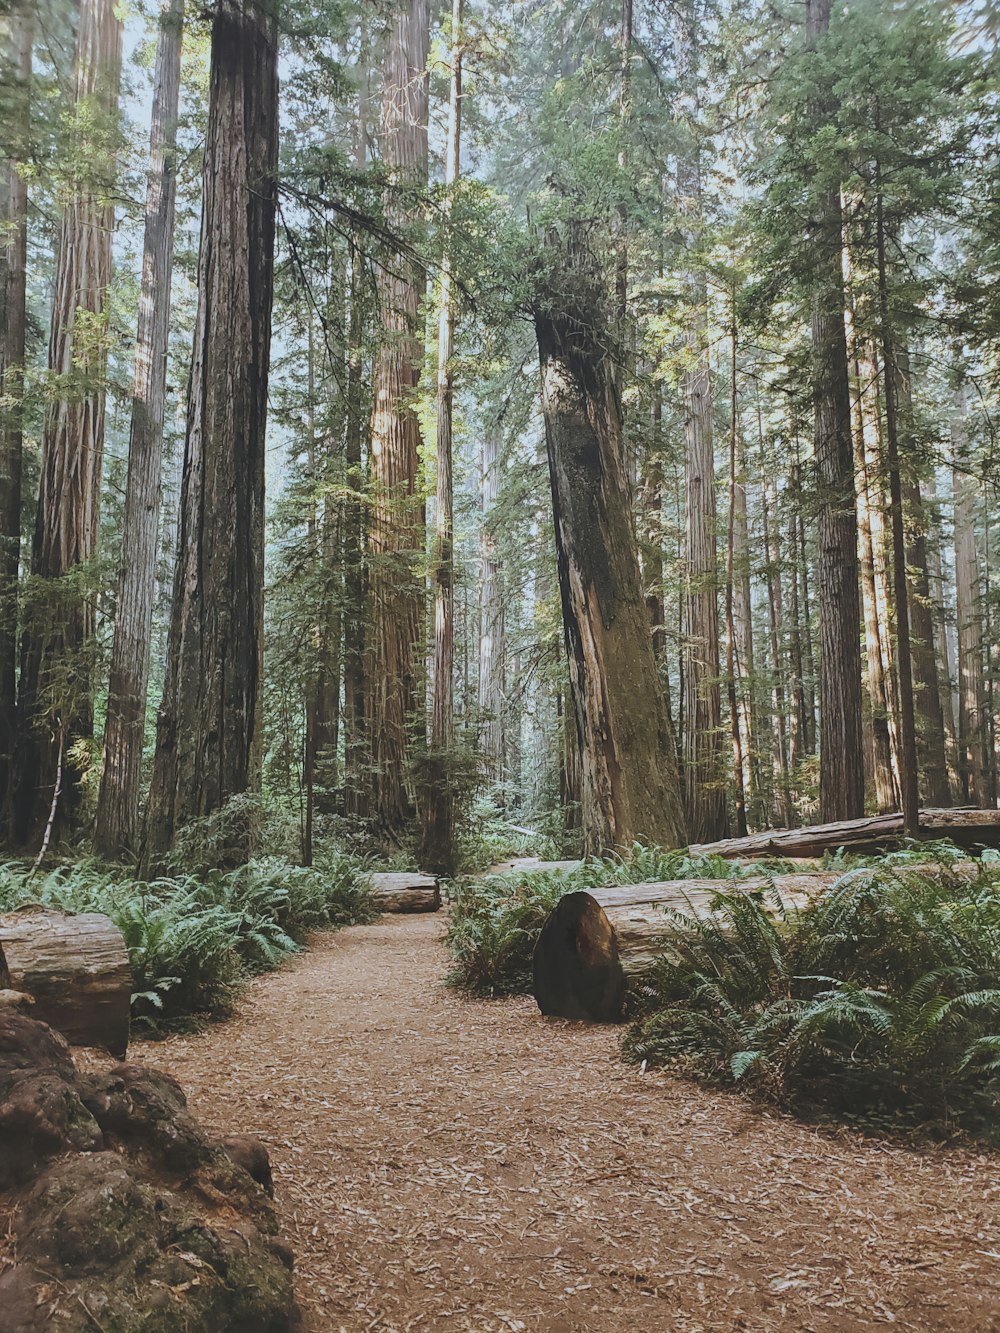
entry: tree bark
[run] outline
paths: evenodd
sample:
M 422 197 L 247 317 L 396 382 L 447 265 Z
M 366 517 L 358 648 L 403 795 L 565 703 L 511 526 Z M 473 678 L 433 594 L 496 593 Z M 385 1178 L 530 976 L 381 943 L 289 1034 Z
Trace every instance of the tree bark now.
M 506 673 L 505 612 L 502 569 L 496 530 L 497 518 L 495 511 L 500 485 L 499 425 L 491 425 L 483 432 L 481 452 L 480 623 L 478 678 L 479 744 L 486 780 L 493 785 L 500 785 L 505 779 L 505 748 L 503 718 Z
M 437 911 L 440 907 L 440 892 L 437 878 L 429 874 L 390 872 L 370 875 L 370 893 L 376 909 L 384 913 L 420 913 Z
M 14 809 L 15 841 L 36 845 L 50 812 L 60 751 L 70 755 L 74 742 L 91 737 L 93 726 L 90 660 L 94 627 L 94 597 L 87 587 L 88 567 L 97 554 L 101 470 L 104 445 L 107 339 L 104 329 L 106 297 L 111 278 L 114 217 L 111 180 L 78 179 L 71 184 L 60 227 L 48 359 L 49 371 L 61 382 L 46 411 L 42 445 L 41 477 L 31 561 L 34 589 L 25 606 L 18 713 L 18 786 Z M 120 82 L 122 27 L 111 0 L 82 0 L 74 61 L 75 107 L 81 121 L 113 144 Z M 56 837 L 67 828 L 79 801 L 79 770 L 70 763 L 52 826 Z
M 557 255 L 553 240 L 547 248 L 554 262 L 549 290 L 539 294 L 534 311 L 542 380 L 542 398 L 556 534 L 560 589 L 576 731 L 582 759 L 582 823 L 585 853 L 629 845 L 637 839 L 669 847 L 685 842 L 683 814 L 672 758 L 674 743 L 660 691 L 643 595 L 621 438 L 621 415 L 614 383 L 603 348 L 603 295 L 592 255 L 578 237 L 572 234 L 564 252 Z
M 132 396 L 132 410 L 119 583 L 110 669 L 103 770 L 99 792 L 94 841 L 97 854 L 113 857 L 136 848 L 140 831 L 139 799 L 145 724 L 158 539 L 176 189 L 176 145 L 184 0 L 163 0 L 155 65 L 142 275 Z
M 901 813 L 892 813 L 849 821 L 839 821 L 791 830 L 777 830 L 755 834 L 743 839 L 731 839 L 691 846 L 692 855 L 716 855 L 729 859 L 750 859 L 762 857 L 817 858 L 841 848 L 859 853 L 886 850 L 897 847 L 906 835 Z M 1000 847 L 1000 810 L 988 809 L 925 809 L 920 811 L 920 837 L 931 840 L 947 838 L 975 852 L 984 847 Z
M 451 876 L 455 870 L 453 773 L 449 771 L 449 757 L 454 741 L 454 618 L 453 421 L 454 368 L 452 359 L 455 316 L 450 250 L 452 237 L 446 236 L 441 272 L 436 409 L 436 442 L 437 464 L 433 575 L 434 594 L 434 642 L 433 693 L 429 752 L 426 761 L 421 865 L 436 874 Z M 452 0 L 449 106 L 445 156 L 446 222 L 451 218 L 451 200 L 459 178 L 461 135 L 462 65 L 462 0 Z
M 16 697 L 18 582 L 20 561 L 23 453 L 24 379 L 26 339 L 26 296 L 28 187 L 19 163 L 28 159 L 34 6 L 26 3 L 11 13 L 2 37 L 6 48 L 0 52 L 8 97 L 12 100 L 10 156 L 0 169 L 0 393 L 0 824 L 5 824 L 13 794 L 13 757 L 17 726 Z
M 129 1039 L 132 981 L 127 950 L 120 930 L 107 916 L 95 913 L 73 914 L 32 905 L 0 917 L 0 989 L 9 987 L 33 997 L 30 1016 L 53 1027 L 73 1044 L 106 1048 L 115 1058 L 124 1059 Z
M 412 401 L 424 356 L 419 315 L 425 280 L 422 268 L 401 254 L 380 272 L 378 287 L 384 341 L 375 364 L 371 456 L 374 498 L 369 567 L 370 641 L 367 646 L 366 731 L 370 748 L 371 784 L 368 814 L 389 839 L 399 839 L 412 813 L 407 771 L 411 748 L 412 719 L 420 704 L 416 645 L 420 639 L 423 619 L 423 584 L 416 567 L 424 548 L 424 507 L 419 491 L 420 427 Z M 408 214 L 400 192 L 417 190 L 426 182 L 428 105 L 427 67 L 429 14 L 427 0 L 403 0 L 392 14 L 386 57 L 381 117 L 382 159 L 391 180 L 386 212 L 393 226 L 404 228 Z
M 842 263 L 842 217 L 839 190 L 830 190 L 819 199 L 813 230 L 814 262 L 812 330 L 814 423 L 814 448 L 819 484 L 820 726 L 820 807 L 824 820 L 861 816 L 864 808 L 859 583 L 856 510 Z M 813 45 L 828 31 L 832 0 L 806 0 L 806 40 Z M 817 122 L 823 123 L 830 108 L 816 107 Z
M 685 613 L 684 636 L 685 725 L 682 733 L 686 819 L 689 835 L 696 838 L 716 838 L 728 833 L 724 744 L 721 702 L 718 553 L 713 430 L 713 408 L 708 339 L 707 283 L 696 258 L 685 278 L 688 295 L 686 366 L 681 380 L 685 417 L 686 539 L 685 548 Z M 694 0 L 686 0 L 680 11 L 679 41 L 682 91 L 693 118 L 686 130 L 691 139 L 678 159 L 677 187 L 687 247 L 692 250 L 699 243 L 702 218 L 702 179 L 697 126 L 692 122 L 698 108 L 698 38 Z
M 264 463 L 273 279 L 278 123 L 277 33 L 274 12 L 250 0 L 219 0 L 213 15 L 208 129 L 205 150 L 198 309 L 188 407 L 178 549 L 165 685 L 158 720 L 145 853 L 147 868 L 161 861 L 183 823 L 218 811 L 229 798 L 256 788 L 260 719 L 259 696 L 263 649 Z M 233 860 L 245 857 L 249 849 L 243 844 L 230 849 Z
M 959 705 L 958 725 L 960 768 L 964 798 L 981 806 L 988 800 L 988 779 L 986 761 L 985 695 L 983 673 L 981 587 L 976 538 L 977 484 L 969 469 L 966 417 L 966 389 L 963 382 L 956 391 L 951 431 L 952 435 L 954 516 Z

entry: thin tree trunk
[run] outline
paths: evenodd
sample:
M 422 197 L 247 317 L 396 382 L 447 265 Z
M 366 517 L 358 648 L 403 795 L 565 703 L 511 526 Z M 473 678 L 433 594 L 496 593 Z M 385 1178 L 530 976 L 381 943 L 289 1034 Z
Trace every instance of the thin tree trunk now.
M 955 796 L 960 787 L 954 688 L 955 675 L 946 614 L 947 597 L 941 547 L 940 518 L 935 473 L 931 470 L 927 496 L 932 525 L 932 538 L 928 545 L 928 570 L 934 634 L 933 649 L 938 668 L 944 728 L 949 790 Z
M 434 661 L 430 745 L 425 775 L 423 846 L 421 860 L 423 868 L 438 875 L 452 875 L 455 870 L 453 773 L 449 772 L 449 756 L 454 740 L 454 602 L 453 435 L 454 368 L 452 359 L 455 317 L 449 235 L 442 260 L 436 409 L 437 421 L 437 469 L 433 573 L 434 599 Z M 462 0 L 452 0 L 449 109 L 445 156 L 446 222 L 450 214 L 451 199 L 459 178 L 461 135 L 462 63 Z
M 959 705 L 958 729 L 963 797 L 975 805 L 984 805 L 988 798 L 985 734 L 985 695 L 983 674 L 981 586 L 976 537 L 977 484 L 969 469 L 966 416 L 966 386 L 962 382 L 956 391 L 952 425 L 954 519 Z
M 823 821 L 859 817 L 864 811 L 859 583 L 856 510 L 842 263 L 842 216 L 839 189 L 828 190 L 819 201 L 814 226 L 814 290 L 812 316 L 814 447 L 819 485 L 820 722 L 820 808 Z M 806 0 L 806 39 L 813 45 L 828 31 L 832 0 Z M 823 123 L 831 109 L 816 107 L 817 122 Z
M 908 581 L 907 577 L 897 397 L 898 371 L 890 317 L 886 252 L 880 169 L 876 162 L 876 235 L 881 335 L 883 358 L 886 425 L 886 457 L 888 470 L 892 537 L 897 669 L 900 711 L 901 787 L 903 823 L 907 836 L 919 837 L 919 782 L 914 705 Z
M 93 727 L 90 659 L 93 649 L 94 597 L 86 588 L 88 568 L 97 554 L 101 470 L 104 445 L 107 339 L 94 333 L 104 320 L 112 267 L 113 193 L 109 180 L 73 180 L 60 225 L 48 361 L 50 372 L 63 382 L 47 408 L 42 443 L 41 476 L 31 563 L 35 591 L 26 605 L 20 676 L 18 782 L 14 813 L 16 841 L 26 845 L 39 842 L 51 808 L 60 748 L 68 755 L 77 740 L 91 738 Z M 82 0 L 74 61 L 75 104 L 88 107 L 87 120 L 100 113 L 96 131 L 115 141 L 123 30 L 111 0 Z M 62 774 L 61 799 L 49 829 L 56 840 L 68 826 L 79 802 L 79 770 L 71 764 Z M 88 321 L 85 340 L 76 338 L 78 313 Z
M 103 767 L 97 809 L 94 842 L 97 853 L 111 857 L 136 848 L 140 829 L 139 802 L 158 538 L 176 188 L 176 142 L 184 0 L 166 0 L 161 14 L 154 80 L 142 275 L 132 395 L 133 399 L 119 584 L 110 669 Z
M 198 306 L 188 412 L 178 549 L 164 697 L 159 710 L 144 861 L 147 869 L 160 863 L 183 823 L 218 811 L 231 798 L 255 789 L 259 781 L 260 707 L 263 631 L 265 437 L 272 308 L 278 126 L 277 34 L 274 13 L 252 0 L 218 0 L 213 14 L 208 127 L 205 147 Z M 250 831 L 240 829 L 225 852 L 227 859 L 246 858 Z
M 897 348 L 895 396 L 903 456 L 901 482 L 904 506 L 903 520 L 906 539 L 906 560 L 912 628 L 912 663 L 920 796 L 923 804 L 944 808 L 951 802 L 945 747 L 945 729 L 941 690 L 935 653 L 935 628 L 927 550 L 927 520 L 915 456 L 914 428 L 909 356 L 907 349 Z
M 503 717 L 505 686 L 505 612 L 501 565 L 497 539 L 495 510 L 500 484 L 499 449 L 499 427 L 491 426 L 483 433 L 481 459 L 481 497 L 482 519 L 480 537 L 480 624 L 478 682 L 479 744 L 486 780 L 493 785 L 501 785 L 505 776 L 505 751 Z
M 726 670 L 733 758 L 737 836 L 745 836 L 748 832 L 743 740 L 737 682 L 737 658 L 735 604 L 735 581 L 737 514 L 737 464 L 739 427 L 738 412 L 737 361 L 738 334 L 734 311 L 730 335 L 731 368 L 728 509 L 725 602 L 726 624 Z
M 417 567 L 424 548 L 424 507 L 419 492 L 420 428 L 412 398 L 418 382 L 423 358 L 423 337 L 418 318 L 425 285 L 423 270 L 402 254 L 379 273 L 379 291 L 383 344 L 375 364 L 371 456 L 374 497 L 369 566 L 370 637 L 366 657 L 366 729 L 371 765 L 369 816 L 392 841 L 400 837 L 412 813 L 408 779 L 412 720 L 420 705 L 417 645 L 423 621 L 423 583 Z M 382 158 L 391 180 L 386 212 L 392 225 L 403 228 L 407 220 L 396 191 L 417 189 L 426 181 L 428 105 L 427 65 L 429 16 L 427 0 L 404 0 L 392 13 L 386 56 L 381 118 Z
M 782 593 L 780 540 L 777 523 L 770 511 L 767 495 L 768 482 L 765 474 L 762 490 L 763 537 L 766 556 L 772 681 L 772 692 L 775 794 L 773 822 L 779 826 L 792 827 L 796 821 L 791 789 L 787 734 L 785 671 L 782 649 L 783 626 L 782 621 Z
M 13 757 L 17 725 L 16 695 L 18 592 L 21 540 L 23 437 L 23 399 L 26 338 L 26 295 L 28 187 L 20 163 L 28 159 L 29 146 L 34 6 L 25 2 L 6 19 L 5 50 L 0 52 L 10 110 L 11 157 L 0 167 L 0 813 L 1 827 L 13 796 Z
M 659 687 L 638 566 L 638 556 L 622 448 L 620 410 L 600 331 L 591 327 L 602 302 L 593 257 L 572 237 L 557 267 L 558 290 L 538 302 L 535 312 L 564 624 L 577 737 L 582 761 L 582 822 L 585 853 L 625 846 L 637 839 L 672 847 L 685 843 L 682 806 L 671 759 L 674 743 Z
M 347 495 L 344 506 L 343 560 L 344 564 L 344 689 L 343 712 L 344 740 L 344 813 L 355 816 L 365 813 L 367 794 L 365 715 L 365 680 L 366 530 L 367 510 L 362 453 L 366 424 L 363 344 L 366 314 L 366 281 L 364 255 L 356 239 L 350 244 L 350 284 L 347 341 L 347 376 L 345 429 L 345 464 Z M 370 68 L 366 62 L 362 72 L 355 132 L 354 159 L 355 171 L 363 172 L 367 161 L 369 84 Z M 368 32 L 362 16 L 361 35 L 361 59 L 367 62 Z

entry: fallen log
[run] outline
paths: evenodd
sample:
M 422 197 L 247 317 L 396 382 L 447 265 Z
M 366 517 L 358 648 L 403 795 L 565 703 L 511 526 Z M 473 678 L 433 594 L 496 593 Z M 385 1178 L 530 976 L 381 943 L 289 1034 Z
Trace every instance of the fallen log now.
M 770 830 L 749 836 L 690 846 L 691 853 L 717 855 L 727 859 L 752 859 L 770 856 L 797 858 L 815 858 L 842 848 L 856 853 L 892 849 L 905 839 L 902 814 L 889 814 L 793 829 Z M 971 851 L 1000 847 L 1000 809 L 928 809 L 920 811 L 920 836 L 922 840 L 948 839 Z
M 622 1017 L 627 990 L 632 981 L 655 964 L 664 938 L 672 929 L 670 910 L 697 918 L 709 917 L 719 893 L 767 893 L 767 904 L 781 911 L 800 910 L 843 877 L 844 871 L 813 872 L 716 880 L 694 879 L 594 889 L 565 895 L 549 915 L 537 942 L 533 957 L 533 992 L 542 1014 L 592 1022 L 618 1022 Z M 948 868 L 950 873 L 976 875 L 975 862 Z M 940 866 L 928 865 L 906 869 L 931 874 Z
M 440 906 L 440 891 L 438 879 L 431 875 L 406 872 L 389 872 L 370 875 L 371 893 L 379 910 L 385 913 L 420 913 L 437 911 Z
M 128 1047 L 132 980 L 127 951 L 121 932 L 107 916 L 95 913 L 74 914 L 32 905 L 0 917 L 0 988 L 23 992 L 33 998 L 31 1016 L 59 1031 L 72 1044 L 104 1048 L 121 1060 Z

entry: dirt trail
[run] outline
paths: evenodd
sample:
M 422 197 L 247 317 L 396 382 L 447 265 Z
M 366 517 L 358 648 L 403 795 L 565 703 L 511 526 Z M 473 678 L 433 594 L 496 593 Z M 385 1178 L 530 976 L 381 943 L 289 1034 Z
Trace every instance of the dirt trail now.
M 924 1154 L 853 1138 L 834 1140 L 726 1097 L 618 1063 L 616 1031 L 542 1020 L 531 1001 L 472 1002 L 445 991 L 441 917 L 397 918 L 322 938 L 292 966 L 257 982 L 234 1019 L 199 1036 L 136 1046 L 131 1057 L 169 1069 L 183 1081 L 196 1112 L 217 1129 L 257 1133 L 272 1149 L 278 1199 L 298 1263 L 298 1288 L 311 1332 L 428 1330 L 693 1333 L 697 1330 L 860 1330 L 892 1324 L 905 1329 L 1000 1331 L 1000 1179 L 995 1158 L 943 1151 Z

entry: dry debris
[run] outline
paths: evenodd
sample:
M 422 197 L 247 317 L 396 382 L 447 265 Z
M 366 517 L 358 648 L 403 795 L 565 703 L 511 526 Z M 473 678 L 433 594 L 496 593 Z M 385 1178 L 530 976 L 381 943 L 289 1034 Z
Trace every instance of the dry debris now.
M 861 1330 L 886 1326 L 922 1330 L 1000 1331 L 1000 1184 L 995 1157 L 954 1150 L 919 1150 L 844 1134 L 836 1139 L 729 1097 L 619 1063 L 616 1030 L 541 1019 L 532 1001 L 471 1002 L 445 990 L 441 918 L 408 916 L 322 938 L 292 966 L 257 982 L 235 1019 L 202 1035 L 134 1047 L 133 1059 L 170 1068 L 188 1091 L 194 1111 L 216 1131 L 253 1133 L 270 1147 L 282 1225 L 297 1255 L 297 1290 L 312 1333 L 468 1330 L 472 1333 L 562 1333 Z

